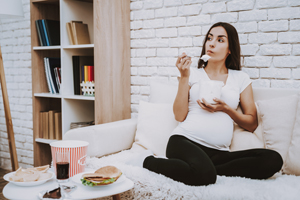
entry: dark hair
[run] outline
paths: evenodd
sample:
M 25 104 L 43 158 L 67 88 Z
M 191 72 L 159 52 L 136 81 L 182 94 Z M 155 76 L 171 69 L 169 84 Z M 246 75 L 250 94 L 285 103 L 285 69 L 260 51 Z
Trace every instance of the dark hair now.
M 202 50 L 198 63 L 198 68 L 206 67 L 207 63 L 200 59 L 205 53 L 205 45 L 207 41 L 209 32 L 210 32 L 212 28 L 217 27 L 222 27 L 226 30 L 228 37 L 229 51 L 230 49 L 231 54 L 228 55 L 225 62 L 226 68 L 236 70 L 240 70 L 241 68 L 241 55 L 239 39 L 238 34 L 235 28 L 235 27 L 228 23 L 223 22 L 219 22 L 212 25 L 212 26 L 207 33 L 204 40 Z

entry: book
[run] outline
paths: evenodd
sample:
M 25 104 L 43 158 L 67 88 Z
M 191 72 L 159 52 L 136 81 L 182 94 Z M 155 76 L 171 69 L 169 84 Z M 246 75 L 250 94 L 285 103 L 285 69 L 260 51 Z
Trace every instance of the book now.
M 74 45 L 75 43 L 72 31 L 72 27 L 71 22 L 67 22 L 69 23 L 66 23 L 68 38 L 69 38 L 70 45 Z
M 49 42 L 49 46 L 56 45 L 60 45 L 60 21 L 56 20 L 43 19 L 43 23 L 45 24 L 46 32 L 47 37 Z
M 43 114 L 41 111 L 39 114 L 39 138 L 43 138 L 43 127 L 44 129 L 43 124 Z
M 88 67 L 86 64 L 84 67 L 84 82 L 86 83 L 88 80 Z
M 94 66 L 87 66 L 88 68 L 88 80 L 89 82 L 93 82 L 94 80 Z
M 56 57 L 50 57 L 52 58 L 48 58 L 48 66 L 50 71 L 49 76 L 53 84 L 55 93 L 59 93 L 59 89 L 57 85 L 55 75 L 54 68 L 59 67 L 57 68 L 61 68 L 61 59 Z
M 55 111 L 54 110 L 50 110 L 48 113 L 48 121 L 49 135 L 49 139 L 55 139 L 54 126 L 54 115 Z
M 48 70 L 49 72 L 48 65 L 48 60 L 45 56 L 44 58 L 44 62 L 45 74 L 47 82 L 49 92 L 52 93 L 53 93 L 53 91 L 49 77 L 49 73 Z
M 55 139 L 60 140 L 62 139 L 62 125 L 61 116 L 61 112 L 58 112 L 54 113 L 54 118 L 55 134 Z
M 60 70 L 59 69 L 61 68 L 55 67 L 54 70 L 56 81 L 56 83 L 58 87 L 58 88 L 60 92 L 60 83 L 61 85 L 60 79 L 61 81 L 60 74 Z
M 88 29 L 88 25 L 83 23 L 74 23 L 74 36 L 75 44 L 90 44 L 90 38 Z
M 45 40 L 45 35 L 42 23 L 42 20 L 37 20 L 38 24 L 38 26 L 37 27 L 40 33 L 42 41 L 41 46 L 47 46 L 46 39 Z
M 49 118 L 49 113 L 47 112 L 42 112 L 43 116 L 43 120 L 42 124 L 43 122 L 43 126 L 42 133 L 43 131 L 42 135 L 43 133 L 43 138 L 48 139 L 49 139 L 49 128 L 48 124 Z
M 35 22 L 38 36 L 40 44 L 40 46 L 45 46 L 43 44 L 41 32 L 39 26 L 39 20 L 36 20 Z
M 48 37 L 46 29 L 45 21 L 43 20 L 41 20 L 43 32 L 44 33 L 46 44 L 45 42 L 46 45 L 44 46 L 50 46 Z

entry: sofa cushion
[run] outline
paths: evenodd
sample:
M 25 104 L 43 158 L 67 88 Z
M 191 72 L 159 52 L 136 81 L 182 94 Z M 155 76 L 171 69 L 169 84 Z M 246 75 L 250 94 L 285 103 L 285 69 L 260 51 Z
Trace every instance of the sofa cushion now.
M 265 146 L 266 148 L 275 150 L 280 153 L 284 161 L 285 161 L 291 140 L 295 119 L 298 99 L 298 95 L 292 95 L 284 97 L 257 101 L 257 102 L 262 120 L 264 138 Z
M 246 130 L 242 128 L 238 125 L 235 122 L 234 124 L 234 128 L 233 135 L 230 147 L 230 151 L 237 151 L 255 148 L 264 148 L 262 128 L 262 125 L 260 115 L 258 114 L 258 126 L 254 132 L 253 133 Z M 241 109 L 242 108 L 238 107 L 238 112 L 242 113 Z M 257 104 L 255 104 L 257 109 L 257 114 L 259 111 Z
M 173 104 L 174 101 L 176 97 L 178 88 L 178 82 L 173 81 L 169 81 L 155 80 L 150 82 L 150 97 L 149 101 L 153 103 L 168 103 Z
M 297 110 L 295 123 L 293 131 L 292 140 L 291 138 L 290 146 L 288 151 L 286 160 L 286 164 L 283 169 L 283 172 L 287 174 L 292 174 L 300 176 L 300 99 L 299 97 Z
M 153 150 L 154 155 L 165 156 L 166 148 L 171 133 L 179 123 L 175 119 L 173 112 L 173 104 L 163 104 L 140 101 L 137 128 L 135 139 L 135 143 L 147 149 Z

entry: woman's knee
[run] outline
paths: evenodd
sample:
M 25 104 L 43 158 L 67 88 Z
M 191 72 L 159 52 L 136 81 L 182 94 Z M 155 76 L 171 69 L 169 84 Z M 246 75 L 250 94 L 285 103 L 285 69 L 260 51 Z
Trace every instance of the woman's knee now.
M 274 172 L 275 173 L 281 170 L 281 169 L 283 165 L 283 160 L 281 156 L 278 152 L 273 150 L 269 150 L 267 155 L 266 156 L 268 159 L 268 164 L 269 168 L 271 168 Z
M 203 186 L 212 184 L 216 183 L 217 178 L 217 174 L 215 169 L 213 168 L 211 169 L 203 170 L 199 171 L 193 175 L 190 179 L 186 184 L 196 186 Z

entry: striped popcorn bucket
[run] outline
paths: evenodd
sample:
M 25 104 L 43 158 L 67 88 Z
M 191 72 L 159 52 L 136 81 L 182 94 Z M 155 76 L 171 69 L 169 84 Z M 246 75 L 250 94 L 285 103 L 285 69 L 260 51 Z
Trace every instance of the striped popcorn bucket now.
M 71 177 L 79 173 L 84 172 L 85 168 L 85 163 L 87 154 L 87 150 L 89 143 L 85 141 L 71 140 L 60 140 L 62 141 L 58 141 L 50 143 L 51 149 L 53 167 L 56 174 L 56 153 L 57 151 L 61 152 L 65 152 L 69 151 L 70 153 L 69 177 Z

